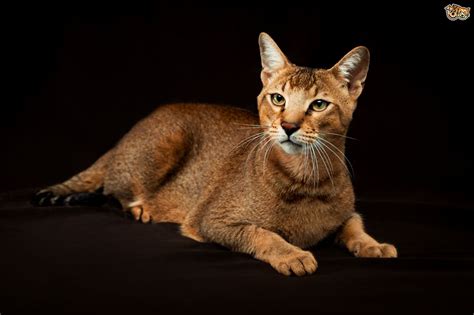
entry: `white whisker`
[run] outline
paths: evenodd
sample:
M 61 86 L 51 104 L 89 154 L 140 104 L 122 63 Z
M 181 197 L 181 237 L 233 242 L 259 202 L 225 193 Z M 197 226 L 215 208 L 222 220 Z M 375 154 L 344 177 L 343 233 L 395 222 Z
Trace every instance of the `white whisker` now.
M 318 133 L 322 135 L 332 135 L 342 137 L 344 138 L 358 141 L 360 139 L 355 138 L 340 134 L 327 132 L 323 132 L 319 131 Z
M 256 140 L 258 141 L 248 153 L 247 158 L 245 164 L 246 169 L 247 169 L 249 160 L 251 156 L 255 150 L 255 149 L 259 148 L 259 147 L 268 137 L 269 136 L 265 133 L 261 133 L 260 138 L 253 139 L 252 141 Z M 258 153 L 258 150 L 255 152 Z M 256 153 L 255 157 L 257 155 Z
M 268 138 L 270 138 L 268 142 L 265 144 L 269 146 L 268 147 L 265 152 L 263 162 L 263 173 L 265 174 L 266 167 L 266 163 L 270 155 L 274 145 L 275 145 L 275 141 L 270 137 Z
M 320 146 L 321 152 L 324 153 L 326 160 L 330 168 L 330 177 L 332 178 L 334 173 L 334 169 L 333 165 L 332 160 L 329 156 L 329 155 L 326 151 L 324 146 Z M 318 145 L 322 143 L 318 142 L 317 142 Z M 333 184 L 333 188 L 334 190 L 334 186 Z M 334 185 L 334 182 L 333 183 Z
M 333 181 L 331 173 L 329 170 L 328 166 L 324 157 L 321 153 L 321 147 L 319 147 L 317 142 L 314 143 L 317 144 L 313 147 L 317 150 L 316 151 L 320 156 L 324 166 L 332 184 L 333 188 L 333 191 L 335 188 L 334 181 Z
M 235 123 L 231 123 L 237 126 L 246 127 L 255 128 L 253 127 L 257 128 L 266 129 L 271 127 L 271 125 L 267 125 L 253 124 L 247 124 L 237 123 L 233 122 Z
M 231 151 L 232 152 L 236 150 L 241 147 L 243 147 L 249 144 L 254 140 L 264 135 L 264 132 L 258 132 L 260 133 L 253 134 L 248 137 L 244 139 L 235 146 Z
M 314 156 L 314 160 L 316 165 L 316 169 L 315 170 L 317 177 L 317 187 L 315 188 L 319 188 L 320 177 L 319 164 L 318 160 L 314 147 L 312 147 L 312 151 Z
M 306 182 L 307 172 L 307 161 L 308 157 L 307 152 L 307 144 L 303 143 L 303 150 L 302 150 L 304 154 L 303 161 L 303 168 L 304 166 L 303 175 L 303 182 Z
M 327 153 L 324 149 L 324 147 L 320 146 L 321 152 L 324 156 L 326 160 L 327 161 L 330 168 L 329 168 L 332 174 L 334 171 L 334 170 L 333 166 L 331 162 L 331 159 Z M 317 146 L 321 145 L 321 143 L 316 140 L 316 144 Z
M 242 126 L 240 127 L 236 128 L 238 129 L 265 129 L 265 127 L 259 126 Z
M 340 158 L 338 154 L 337 154 L 327 146 L 326 147 L 334 153 L 345 167 L 350 175 L 353 177 L 355 176 L 354 169 L 351 163 L 347 157 L 342 150 L 341 150 L 336 146 L 329 141 L 321 137 L 317 139 L 322 141 L 324 142 L 320 142 L 321 144 L 325 143 L 332 146 L 335 149 L 342 155 L 349 165 L 349 166 L 351 170 L 350 172 L 345 162 Z
M 267 138 L 267 141 L 261 145 L 257 154 L 261 152 L 264 152 L 262 167 L 262 170 L 264 176 L 265 174 L 265 167 L 266 167 L 265 163 L 267 151 L 271 146 L 273 141 L 271 137 L 269 135 Z M 266 147 L 269 146 L 268 148 Z
M 313 185 L 313 189 L 315 188 L 319 188 L 319 168 L 316 153 L 315 153 L 313 145 L 310 146 L 311 154 L 312 169 Z M 315 171 L 316 173 L 316 181 L 315 178 Z

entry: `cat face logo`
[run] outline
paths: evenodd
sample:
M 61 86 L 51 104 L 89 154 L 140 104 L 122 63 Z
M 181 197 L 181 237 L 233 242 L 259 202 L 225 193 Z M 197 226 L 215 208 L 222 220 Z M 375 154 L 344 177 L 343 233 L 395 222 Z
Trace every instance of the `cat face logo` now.
M 465 20 L 469 18 L 470 16 L 470 7 L 464 7 L 453 3 L 448 5 L 444 8 L 446 12 L 446 15 L 449 20 L 454 21 L 458 19 L 461 20 Z

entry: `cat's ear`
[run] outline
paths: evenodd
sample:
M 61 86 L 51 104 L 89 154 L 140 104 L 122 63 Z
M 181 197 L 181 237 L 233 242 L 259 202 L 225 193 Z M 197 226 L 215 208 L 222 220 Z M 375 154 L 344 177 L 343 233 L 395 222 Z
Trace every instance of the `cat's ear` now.
M 370 59 L 370 55 L 369 51 L 366 47 L 360 46 L 355 48 L 345 55 L 334 67 L 330 69 L 336 77 L 348 83 L 348 90 L 352 97 L 358 98 L 362 92 L 367 75 L 369 67 Z
M 268 34 L 261 32 L 259 38 L 259 43 L 261 60 L 262 68 L 261 75 L 261 79 L 264 85 L 265 85 L 271 80 L 272 76 L 282 69 L 286 67 L 290 64 L 288 60 L 274 41 Z

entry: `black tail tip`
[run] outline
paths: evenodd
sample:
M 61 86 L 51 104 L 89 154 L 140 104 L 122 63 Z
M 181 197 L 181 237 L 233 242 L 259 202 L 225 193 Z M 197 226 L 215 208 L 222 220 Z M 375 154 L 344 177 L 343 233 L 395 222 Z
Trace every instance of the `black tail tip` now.
M 108 197 L 101 193 L 97 192 L 86 192 L 76 193 L 65 196 L 57 196 L 52 191 L 43 190 L 36 193 L 31 200 L 31 203 L 35 206 L 59 206 L 63 205 L 70 206 L 80 205 L 89 206 L 101 206 L 108 202 Z

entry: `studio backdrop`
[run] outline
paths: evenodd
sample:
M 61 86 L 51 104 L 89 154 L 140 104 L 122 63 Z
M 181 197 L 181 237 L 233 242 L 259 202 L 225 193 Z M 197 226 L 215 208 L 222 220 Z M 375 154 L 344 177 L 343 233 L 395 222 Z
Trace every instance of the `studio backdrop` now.
M 472 35 L 472 19 L 450 21 L 444 8 L 450 3 L 441 1 L 424 4 L 391 3 L 375 11 L 368 5 L 330 7 L 324 3 L 314 7 L 281 9 L 276 6 L 254 9 L 232 8 L 168 8 L 156 3 L 142 6 L 105 6 L 83 7 L 47 5 L 16 9 L 7 20 L 9 28 L 4 48 L 8 55 L 6 68 L 8 81 L 1 110 L 1 140 L 0 187 L 3 191 L 39 187 L 59 182 L 85 168 L 115 144 L 126 131 L 160 104 L 177 101 L 218 103 L 241 107 L 256 112 L 256 97 L 261 89 L 260 62 L 257 39 L 260 32 L 265 31 L 273 37 L 292 62 L 299 65 L 321 68 L 332 67 L 346 52 L 359 45 L 367 46 L 371 53 L 371 63 L 366 85 L 350 128 L 347 153 L 354 169 L 353 179 L 358 199 L 466 202 L 472 200 L 472 161 L 471 146 L 472 64 L 473 48 L 468 43 Z

